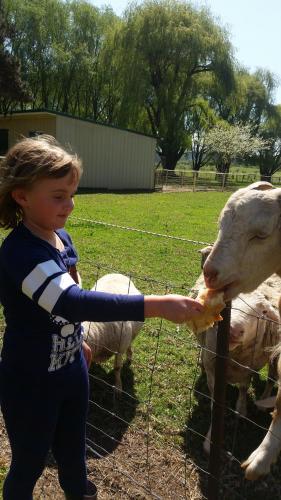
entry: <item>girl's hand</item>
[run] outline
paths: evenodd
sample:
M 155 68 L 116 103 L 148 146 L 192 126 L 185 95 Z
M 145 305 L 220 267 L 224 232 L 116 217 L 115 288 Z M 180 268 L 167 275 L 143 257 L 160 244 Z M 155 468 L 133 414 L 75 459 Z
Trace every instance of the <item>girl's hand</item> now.
M 204 308 L 201 303 L 191 298 L 184 296 L 172 294 L 162 296 L 154 295 L 144 297 L 144 309 L 145 317 L 160 317 L 179 324 L 190 320 L 203 312 Z
M 92 360 L 92 352 L 90 348 L 85 341 L 83 341 L 82 346 L 83 352 L 88 368 L 90 367 Z

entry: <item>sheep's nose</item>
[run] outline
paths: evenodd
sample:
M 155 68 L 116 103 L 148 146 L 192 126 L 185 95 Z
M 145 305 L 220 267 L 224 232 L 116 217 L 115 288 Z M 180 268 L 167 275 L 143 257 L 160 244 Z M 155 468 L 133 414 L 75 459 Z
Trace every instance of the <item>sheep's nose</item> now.
M 209 269 L 208 266 L 205 266 L 203 271 L 206 284 L 209 285 L 215 282 L 218 276 L 218 271 L 217 271 L 214 269 Z

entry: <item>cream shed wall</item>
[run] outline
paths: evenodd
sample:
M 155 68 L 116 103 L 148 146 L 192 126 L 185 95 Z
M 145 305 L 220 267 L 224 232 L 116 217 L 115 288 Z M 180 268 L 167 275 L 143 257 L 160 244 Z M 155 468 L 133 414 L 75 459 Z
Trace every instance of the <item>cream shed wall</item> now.
M 156 142 L 154 138 L 132 132 L 59 115 L 56 116 L 56 137 L 61 144 L 68 145 L 82 158 L 84 171 L 79 187 L 90 188 L 120 189 L 154 189 L 154 173 L 153 169 L 155 154 Z
M 115 190 L 130 189 L 135 190 L 139 189 L 150 190 L 154 188 L 154 167 L 156 142 L 154 138 L 126 130 L 99 124 L 89 121 L 46 111 L 14 113 L 5 117 L 0 116 L 0 128 L 9 129 L 9 148 L 22 136 L 29 136 L 30 131 L 37 130 L 52 135 L 63 145 L 67 146 L 81 157 L 83 164 L 84 171 L 79 187 Z
M 56 137 L 56 115 L 45 113 L 36 113 L 18 114 L 13 114 L 4 116 L 0 116 L 0 129 L 8 129 L 9 133 L 9 148 L 13 145 L 22 137 L 28 137 L 30 132 L 35 130 L 37 131 L 41 131 L 52 136 Z

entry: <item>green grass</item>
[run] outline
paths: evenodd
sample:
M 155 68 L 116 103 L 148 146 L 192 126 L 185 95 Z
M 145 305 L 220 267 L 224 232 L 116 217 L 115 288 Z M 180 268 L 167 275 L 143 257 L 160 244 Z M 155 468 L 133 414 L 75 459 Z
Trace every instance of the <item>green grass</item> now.
M 165 238 L 107 227 L 76 220 L 76 218 L 82 218 L 137 228 L 149 231 L 208 243 L 214 241 L 217 231 L 217 221 L 218 215 L 230 193 L 171 193 L 165 194 L 151 193 L 126 195 L 112 194 L 84 194 L 76 197 L 76 207 L 67 227 L 72 236 L 80 255 L 81 266 L 87 268 L 85 279 L 91 278 L 91 271 L 87 262 L 98 262 L 126 273 L 131 272 L 135 274 L 166 282 L 190 287 L 193 283 L 200 270 L 200 261 L 198 249 L 203 246 Z
M 121 194 L 79 194 L 75 200 L 76 206 L 72 217 L 68 223 L 67 228 L 74 241 L 80 257 L 80 268 L 84 286 L 91 287 L 98 276 L 114 270 L 126 274 L 132 274 L 134 282 L 143 293 L 165 293 L 167 289 L 176 293 L 188 293 L 200 273 L 200 256 L 198 251 L 203 245 L 179 241 L 90 223 L 79 219 L 95 220 L 208 243 L 216 239 L 218 216 L 230 193 L 218 193 L 179 193 Z M 184 429 L 189 413 L 197 407 L 197 400 L 193 397 L 190 407 L 190 388 L 197 375 L 197 360 L 198 350 L 194 347 L 195 339 L 183 326 L 178 331 L 175 324 L 158 320 L 149 320 L 135 341 L 132 367 L 123 369 L 124 390 L 133 396 L 138 402 L 124 398 L 115 411 L 125 420 L 137 425 L 142 419 L 142 425 L 146 425 L 147 406 L 149 402 L 151 415 L 150 426 L 158 432 L 162 439 L 171 439 L 169 432 L 178 429 Z M 96 402 L 101 406 L 112 409 L 112 400 L 107 400 L 102 384 L 93 385 L 93 392 Z M 92 374 L 113 383 L 112 360 L 105 365 L 92 369 Z M 104 426 L 105 414 L 93 415 L 97 426 Z M 207 431 L 208 421 L 203 413 L 201 431 Z M 173 437 L 173 441 L 182 444 L 182 437 Z M 104 266 L 99 272 L 97 264 Z M 108 434 L 113 432 L 109 424 Z
M 0 494 L 2 491 L 3 485 L 5 477 L 7 473 L 7 470 L 4 466 L 3 468 L 0 464 Z
M 97 277 L 97 262 L 105 266 L 99 273 L 104 274 L 112 269 L 127 274 L 132 274 L 136 285 L 143 293 L 165 293 L 167 288 L 176 293 L 188 293 L 200 273 L 200 256 L 198 252 L 202 245 L 158 237 L 150 235 L 97 225 L 77 220 L 82 218 L 126 226 L 207 243 L 215 240 L 217 232 L 217 221 L 219 213 L 230 194 L 224 193 L 151 193 L 147 194 L 82 194 L 76 197 L 76 207 L 67 227 L 76 245 L 80 258 L 80 268 L 85 286 L 90 287 Z M 183 428 L 187 417 L 187 409 L 189 405 L 189 391 L 188 386 L 192 384 L 196 373 L 197 350 L 193 346 L 195 338 L 182 326 L 178 332 L 176 326 L 168 322 L 157 320 L 149 320 L 134 344 L 135 355 L 132 370 L 135 384 L 129 384 L 125 389 L 139 400 L 138 411 L 144 412 L 152 381 L 152 393 L 151 402 L 154 425 L 160 434 L 166 429 Z M 124 418 L 128 419 L 129 410 L 125 406 L 120 409 Z M 112 364 L 108 363 L 107 370 L 112 370 Z

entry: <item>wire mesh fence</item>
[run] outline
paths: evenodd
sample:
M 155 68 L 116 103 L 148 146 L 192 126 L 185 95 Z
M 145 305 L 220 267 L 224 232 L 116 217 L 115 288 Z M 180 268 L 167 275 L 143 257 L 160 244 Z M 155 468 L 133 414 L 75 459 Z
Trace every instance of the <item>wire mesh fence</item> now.
M 223 173 L 218 172 L 201 170 L 197 171 L 189 170 L 155 170 L 155 189 L 164 191 L 179 190 L 203 191 L 208 190 L 231 191 L 260 180 L 260 174 L 256 173 L 239 173 L 235 172 Z M 276 174 L 272 177 L 264 177 L 263 180 L 270 182 L 277 186 L 281 186 L 281 175 Z
M 241 463 L 259 444 L 268 428 L 271 416 L 260 411 L 254 403 L 261 395 L 268 377 L 265 372 L 260 373 L 254 366 L 260 321 L 268 321 L 251 306 L 251 319 L 256 321 L 255 331 L 256 335 L 246 365 L 234 355 L 235 351 L 219 355 L 203 341 L 198 339 L 183 325 L 174 325 L 161 320 L 148 320 L 133 342 L 133 360 L 124 363 L 122 370 L 122 391 L 116 391 L 112 358 L 103 364 L 93 364 L 89 372 L 90 386 L 90 397 L 87 424 L 87 458 L 89 477 L 97 484 L 100 499 L 140 499 L 157 498 L 198 499 L 211 498 L 208 489 L 210 477 L 218 484 L 218 499 L 280 498 L 281 484 L 281 466 L 280 461 L 271 468 L 271 472 L 265 479 L 252 483 L 246 481 L 240 467 Z M 241 368 L 251 373 L 252 379 L 247 406 L 248 412 L 247 417 L 236 410 L 237 388 L 228 385 L 222 408 L 224 419 L 225 433 L 220 458 L 220 474 L 216 477 L 210 468 L 209 456 L 204 453 L 203 446 L 211 420 L 211 408 L 212 397 L 207 385 L 206 373 L 202 367 L 202 351 L 210 359 L 220 358 L 232 363 L 238 373 Z M 142 293 L 186 293 L 194 296 L 197 292 L 184 284 L 173 284 L 133 274 L 129 277 Z M 46 470 L 36 486 L 35 499 L 64 498 L 57 482 L 56 464 L 50 455 Z M 10 451 L 2 420 L 0 430 L 0 468 L 8 468 Z M 116 271 L 109 266 L 99 265 L 90 259 L 85 263 L 85 271 L 90 264 L 93 280 L 98 280 L 102 275 Z M 185 242 L 184 243 L 199 248 L 202 242 Z M 121 326 L 121 336 L 126 334 L 126 322 Z M 118 351 L 112 349 L 113 359 Z M 236 348 L 243 352 L 243 344 Z M 212 435 L 212 439 L 215 443 L 218 439 Z M 5 328 L 2 320 L 1 331 Z

